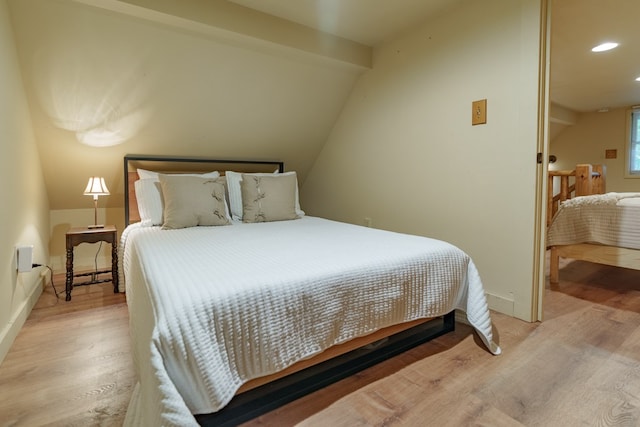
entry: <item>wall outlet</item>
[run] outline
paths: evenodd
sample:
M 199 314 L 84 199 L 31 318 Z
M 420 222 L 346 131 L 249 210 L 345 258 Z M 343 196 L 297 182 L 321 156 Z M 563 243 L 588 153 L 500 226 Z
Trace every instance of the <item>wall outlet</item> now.
M 25 272 L 29 272 L 32 270 L 33 258 L 33 245 L 29 245 L 27 246 L 18 246 L 16 249 L 16 253 L 17 269 L 19 273 Z
M 365 217 L 363 221 L 364 226 L 368 227 L 372 227 L 372 219 L 369 217 Z

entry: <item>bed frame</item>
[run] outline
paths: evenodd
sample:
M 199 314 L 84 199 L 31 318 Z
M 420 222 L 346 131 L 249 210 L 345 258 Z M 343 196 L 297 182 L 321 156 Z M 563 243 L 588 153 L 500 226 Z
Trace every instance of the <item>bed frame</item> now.
M 606 190 L 606 165 L 578 164 L 574 170 L 568 171 L 549 171 L 547 225 L 551 223 L 560 203 L 573 197 L 597 194 L 604 194 Z M 560 257 L 614 266 L 640 270 L 640 250 L 631 249 L 588 243 L 581 244 L 550 246 L 550 283 L 555 284 L 559 283 L 559 271 Z M 558 194 L 553 194 L 554 185 L 558 185 L 557 180 L 559 180 L 559 190 Z
M 315 357 L 301 361 L 280 372 L 252 380 L 244 384 L 238 391 L 235 398 L 226 407 L 215 413 L 195 415 L 200 425 L 211 426 L 235 426 L 301 397 L 320 389 L 421 344 L 429 341 L 455 329 L 455 315 L 453 311 L 441 317 L 432 319 L 420 319 L 415 321 L 392 326 L 342 344 L 331 347 Z M 226 169 L 243 172 L 284 172 L 284 163 L 279 161 L 267 161 L 225 160 L 191 157 L 134 155 L 126 155 L 124 159 L 125 207 L 125 225 L 140 221 L 135 194 L 134 182 L 139 179 L 136 170 L 140 168 L 165 173 L 206 172 L 217 170 L 223 174 Z

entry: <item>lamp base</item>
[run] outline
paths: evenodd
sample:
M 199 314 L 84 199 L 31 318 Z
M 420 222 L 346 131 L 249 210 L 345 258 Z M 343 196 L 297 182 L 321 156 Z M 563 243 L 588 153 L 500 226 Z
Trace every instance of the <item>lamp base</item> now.
M 104 228 L 104 225 L 88 225 L 87 228 L 90 229 L 97 229 Z

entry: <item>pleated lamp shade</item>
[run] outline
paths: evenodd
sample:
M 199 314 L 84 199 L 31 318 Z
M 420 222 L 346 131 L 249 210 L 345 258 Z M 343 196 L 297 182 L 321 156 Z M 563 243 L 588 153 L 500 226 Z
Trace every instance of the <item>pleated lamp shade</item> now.
M 105 195 L 111 195 L 107 187 L 103 177 L 97 177 L 93 176 L 95 177 L 90 177 L 86 188 L 83 195 L 89 195 L 93 196 L 94 204 L 94 225 L 90 225 L 89 228 L 103 228 L 105 225 L 97 225 L 97 205 L 98 197 Z

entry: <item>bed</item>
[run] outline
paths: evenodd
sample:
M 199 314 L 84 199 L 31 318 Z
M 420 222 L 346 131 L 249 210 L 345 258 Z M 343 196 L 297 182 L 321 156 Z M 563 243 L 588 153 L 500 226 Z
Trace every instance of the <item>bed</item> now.
M 549 196 L 548 216 L 547 245 L 550 250 L 550 283 L 555 284 L 559 283 L 559 273 L 560 257 L 640 270 L 640 193 L 624 193 L 606 192 L 605 177 L 606 169 L 601 165 L 581 164 L 571 171 L 549 171 L 549 193 L 553 194 L 551 189 L 559 186 L 552 180 L 561 178 L 560 190 L 557 194 Z M 568 182 L 573 177 L 574 183 Z
M 120 247 L 122 280 L 127 299 L 137 381 L 127 413 L 125 425 L 235 425 L 453 329 L 455 309 L 462 310 L 491 354 L 500 354 L 500 347 L 493 341 L 491 321 L 481 281 L 474 263 L 463 251 L 446 242 L 341 223 L 305 215 L 298 205 L 297 178 L 293 183 L 281 162 L 254 162 L 129 155 L 124 159 L 127 226 L 122 234 Z M 161 190 L 164 225 L 175 224 L 174 207 L 189 210 L 186 193 L 209 194 L 217 205 L 229 210 L 206 220 L 223 222 L 217 226 L 180 226 L 165 230 L 149 217 L 149 208 L 137 199 L 154 187 Z M 178 176 L 183 174 L 198 175 L 204 171 L 211 174 L 226 171 L 223 178 Z M 241 187 L 241 217 L 238 216 L 237 178 Z M 139 179 L 139 175 L 162 170 L 160 175 Z M 254 200 L 260 200 L 260 208 L 253 219 Z M 186 189 L 184 183 L 197 184 L 199 190 Z M 221 182 L 225 193 L 216 193 Z M 197 193 L 206 184 L 206 193 Z
M 550 170 L 548 173 L 548 182 L 547 225 L 550 225 L 553 218 L 557 212 L 561 203 L 574 197 L 598 194 L 603 194 L 606 190 L 606 166 L 602 165 L 578 164 L 573 170 Z

